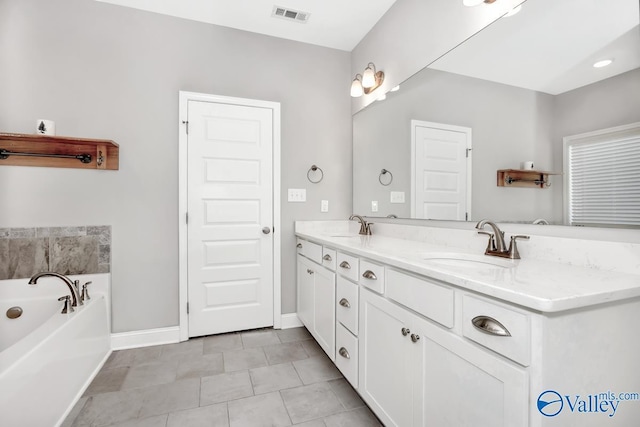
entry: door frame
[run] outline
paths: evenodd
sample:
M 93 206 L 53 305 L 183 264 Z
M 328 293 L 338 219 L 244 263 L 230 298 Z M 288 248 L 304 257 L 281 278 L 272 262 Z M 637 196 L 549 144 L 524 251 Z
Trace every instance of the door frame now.
M 472 197 L 472 152 L 473 148 L 472 133 L 472 128 L 460 126 L 411 119 L 411 167 L 410 171 L 411 175 L 411 191 L 410 195 L 411 209 L 411 218 L 415 218 L 416 212 L 416 199 L 415 194 L 416 190 L 415 185 L 416 163 L 415 159 L 416 151 L 416 135 L 415 128 L 418 126 L 465 133 L 467 137 L 466 165 L 467 169 L 466 198 L 466 215 L 468 219 L 472 218 L 472 211 L 471 207 Z
M 275 329 L 280 329 L 282 325 L 281 302 L 281 224 L 280 193 L 281 169 L 280 165 L 281 153 L 281 112 L 280 103 L 276 102 L 249 99 L 183 91 L 179 91 L 179 134 L 178 141 L 179 157 L 178 161 L 179 181 L 178 223 L 179 231 L 179 333 L 180 341 L 185 341 L 189 339 L 189 324 L 187 311 L 188 295 L 188 238 L 186 221 L 188 208 L 187 188 L 188 184 L 187 174 L 188 154 L 187 146 L 188 140 L 187 127 L 189 101 L 196 101 L 265 108 L 271 109 L 273 113 L 273 143 L 272 147 L 273 179 L 272 183 L 273 187 L 273 320 Z

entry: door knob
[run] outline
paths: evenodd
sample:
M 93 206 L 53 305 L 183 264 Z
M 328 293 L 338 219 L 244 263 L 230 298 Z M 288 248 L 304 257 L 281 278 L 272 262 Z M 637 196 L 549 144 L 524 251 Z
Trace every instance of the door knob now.
M 270 227 L 263 227 L 262 230 L 263 234 L 265 234 L 265 235 L 270 233 L 271 231 Z

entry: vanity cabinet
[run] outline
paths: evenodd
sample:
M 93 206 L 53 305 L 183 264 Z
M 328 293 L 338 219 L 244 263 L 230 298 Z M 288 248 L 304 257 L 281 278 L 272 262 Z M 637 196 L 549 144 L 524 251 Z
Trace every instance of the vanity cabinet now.
M 505 360 L 499 356 L 490 354 L 449 331 L 368 290 L 362 290 L 360 297 L 360 383 L 359 392 L 386 426 L 472 426 L 477 427 L 518 426 L 527 424 L 528 387 L 527 374 L 523 369 Z
M 335 359 L 335 273 L 298 253 L 297 258 L 297 297 L 298 317 L 309 331 L 321 347 L 334 362 Z

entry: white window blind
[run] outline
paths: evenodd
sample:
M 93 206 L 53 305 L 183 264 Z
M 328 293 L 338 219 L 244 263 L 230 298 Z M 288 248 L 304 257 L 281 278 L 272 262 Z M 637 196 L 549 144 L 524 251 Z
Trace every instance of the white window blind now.
M 565 193 L 568 197 L 568 224 L 573 225 L 589 225 L 631 227 L 640 227 L 640 123 L 628 126 L 595 132 L 587 135 L 565 138 L 565 163 L 568 187 Z

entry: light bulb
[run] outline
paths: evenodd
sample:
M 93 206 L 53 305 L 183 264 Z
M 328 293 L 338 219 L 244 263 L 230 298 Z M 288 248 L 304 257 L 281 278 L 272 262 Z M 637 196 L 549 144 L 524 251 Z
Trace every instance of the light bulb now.
M 375 86 L 376 82 L 375 71 L 375 67 L 373 63 L 369 63 L 363 74 L 362 79 L 362 87 L 366 88 L 370 88 L 374 86 Z
M 362 96 L 364 92 L 362 84 L 360 80 L 360 76 L 358 73 L 352 82 L 351 87 L 350 93 L 351 97 L 358 97 Z

